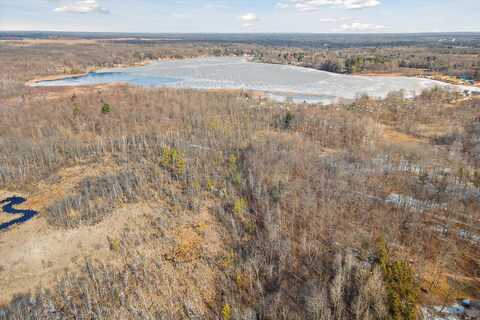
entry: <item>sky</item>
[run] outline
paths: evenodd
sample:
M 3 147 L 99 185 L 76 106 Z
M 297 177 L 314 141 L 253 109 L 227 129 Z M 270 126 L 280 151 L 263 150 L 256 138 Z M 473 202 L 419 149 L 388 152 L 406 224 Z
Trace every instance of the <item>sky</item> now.
M 258 32 L 277 33 L 293 32 L 310 33 L 392 33 L 415 32 L 480 32 L 480 0 L 227 0 L 0 0 L 0 31 L 25 30 L 60 31 L 113 32 L 189 33 L 194 32 L 235 33 L 254 33 Z

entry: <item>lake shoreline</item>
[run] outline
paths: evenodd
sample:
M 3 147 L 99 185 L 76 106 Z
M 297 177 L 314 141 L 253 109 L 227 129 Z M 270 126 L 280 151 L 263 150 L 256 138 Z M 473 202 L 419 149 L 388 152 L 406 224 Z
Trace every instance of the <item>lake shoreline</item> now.
M 187 57 L 182 59 L 174 58 L 169 58 L 147 59 L 139 62 L 131 63 L 114 64 L 113 66 L 109 67 L 91 67 L 87 68 L 87 71 L 81 73 L 65 74 L 55 74 L 43 76 L 36 77 L 24 83 L 24 85 L 30 87 L 34 86 L 40 82 L 48 81 L 52 81 L 63 80 L 82 77 L 87 75 L 91 73 L 98 72 L 99 70 L 108 69 L 122 68 L 139 67 L 146 66 L 157 62 L 166 61 L 173 61 L 189 59 L 198 58 L 207 58 L 210 56 L 199 56 L 197 57 Z
M 480 81 L 473 84 L 464 83 L 459 80 L 456 83 L 455 81 L 442 79 L 442 76 L 432 76 L 412 75 L 400 72 L 384 72 L 386 73 L 378 72 L 370 72 L 366 73 L 356 73 L 350 74 L 356 76 L 379 77 L 406 77 L 424 79 L 428 80 L 432 80 L 440 82 L 447 84 L 461 86 L 468 86 L 480 88 Z
M 44 76 L 37 77 L 26 82 L 25 85 L 30 87 L 34 86 L 40 82 L 48 81 L 52 81 L 63 80 L 82 77 L 87 75 L 90 73 L 96 72 L 100 70 L 105 69 L 104 67 L 89 67 L 86 72 L 69 74 L 56 74 Z M 145 66 L 149 64 L 154 63 L 158 61 L 162 61 L 173 60 L 171 59 L 158 59 L 154 60 L 148 59 L 150 60 L 145 60 L 141 62 L 129 64 L 116 64 L 110 68 L 119 68 L 138 67 Z
M 406 76 L 401 73 L 371 73 L 345 75 L 341 78 L 331 78 L 339 74 L 318 70 L 318 74 L 309 73 L 305 71 L 315 69 L 298 67 L 298 69 L 280 68 L 272 68 L 275 64 L 259 64 L 245 56 L 226 56 L 222 57 L 204 56 L 182 58 L 168 58 L 149 60 L 127 64 L 120 64 L 107 68 L 91 68 L 85 73 L 53 75 L 36 78 L 27 82 L 26 85 L 34 87 L 51 87 L 101 85 L 105 83 L 114 84 L 126 84 L 156 86 L 169 86 L 173 88 L 187 88 L 214 91 L 256 92 L 255 96 L 267 96 L 269 93 L 286 101 L 294 100 L 305 101 L 312 99 L 323 101 L 329 96 L 335 101 L 339 99 L 355 99 L 352 93 L 357 87 L 358 95 L 366 95 L 374 97 L 384 97 L 391 91 L 405 90 L 405 92 L 416 92 L 415 95 L 428 88 L 436 86 L 451 86 L 452 90 L 459 92 L 466 91 L 478 91 L 478 87 L 457 85 L 423 77 Z M 156 69 L 160 70 L 151 83 L 138 81 L 137 77 L 131 75 L 135 73 L 144 73 Z M 255 75 L 252 79 L 249 72 L 238 73 L 238 66 L 244 64 L 255 70 Z M 195 70 L 193 79 L 189 74 L 185 75 L 184 70 Z M 213 72 L 209 66 L 221 66 L 218 72 Z M 102 80 L 97 82 L 91 80 L 98 75 Z M 200 62 L 200 69 L 192 68 L 194 64 Z M 208 84 L 198 83 L 196 78 L 207 82 Z M 288 79 L 287 83 L 280 81 L 275 79 Z M 384 76 L 385 80 L 372 79 Z M 199 70 L 206 72 L 199 77 Z M 145 69 L 135 69 L 144 66 L 150 66 Z M 268 72 L 275 75 L 272 79 Z M 229 66 L 233 70 L 228 73 Z M 105 77 L 111 78 L 105 82 Z M 362 88 L 368 88 L 364 93 Z M 339 87 L 344 91 L 339 91 Z
M 90 73 L 98 72 L 99 70 L 106 69 L 124 68 L 135 67 L 140 67 L 155 63 L 155 62 L 168 61 L 179 61 L 187 59 L 204 58 L 216 58 L 213 56 L 199 56 L 197 57 L 190 57 L 182 59 L 174 58 L 173 59 L 169 58 L 150 59 L 139 62 L 128 64 L 116 64 L 110 67 L 92 67 L 88 68 L 86 72 L 69 74 L 55 74 L 37 77 L 26 82 L 24 86 L 34 86 L 40 82 L 48 81 L 52 81 L 63 80 L 81 77 L 88 75 Z M 401 74 L 403 73 L 354 73 L 356 74 L 349 74 L 353 76 L 372 77 L 408 77 L 426 79 L 422 77 L 417 77 Z M 306 67 L 301 67 L 313 70 L 324 71 L 317 69 Z M 289 66 L 288 64 L 277 64 L 282 65 Z M 339 73 L 331 72 L 333 74 L 343 74 Z M 444 81 L 439 81 L 449 84 L 452 84 Z M 254 63 L 259 62 L 253 60 Z M 480 82 L 478 85 L 480 86 Z

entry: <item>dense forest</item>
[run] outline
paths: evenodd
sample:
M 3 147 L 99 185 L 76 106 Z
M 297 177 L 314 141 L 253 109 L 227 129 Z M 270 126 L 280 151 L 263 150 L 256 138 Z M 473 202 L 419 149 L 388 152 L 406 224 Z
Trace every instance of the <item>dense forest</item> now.
M 282 49 L 272 48 L 255 51 L 255 58 L 260 61 L 269 63 L 292 64 L 331 72 L 355 74 L 360 73 L 398 73 L 418 76 L 440 74 L 460 78 L 467 81 L 480 81 L 480 49 L 466 48 L 436 48 L 398 47 L 396 48 L 353 48 L 334 50 L 325 49 L 321 50 L 306 49 L 306 50 L 286 48 Z
M 348 55 L 343 51 L 287 54 L 283 49 L 255 45 L 181 44 L 144 45 L 103 43 L 92 45 L 0 45 L 0 194 L 26 194 L 40 214 L 31 227 L 24 226 L 0 233 L 2 256 L 0 263 L 0 319 L 418 319 L 431 306 L 446 306 L 461 298 L 480 299 L 480 99 L 435 88 L 409 100 L 399 91 L 382 100 L 363 97 L 351 103 L 324 106 L 274 102 L 248 92 L 151 89 L 121 85 L 80 88 L 36 88 L 23 86 L 26 80 L 55 73 L 78 73 L 94 67 L 137 63 L 148 59 L 255 53 L 267 62 L 290 63 L 293 56 L 299 63 L 316 65 L 327 59 L 341 59 L 341 68 L 392 63 L 385 55 L 422 69 L 429 53 L 422 49 L 383 49 L 367 55 L 354 49 Z M 18 259 L 7 248 L 11 242 L 20 253 L 28 243 L 53 238 L 51 245 L 59 248 L 34 261 L 41 270 L 30 271 L 25 255 Z M 431 60 L 430 69 L 449 61 L 455 65 L 445 73 L 475 68 L 474 54 L 464 52 L 454 64 L 448 51 Z

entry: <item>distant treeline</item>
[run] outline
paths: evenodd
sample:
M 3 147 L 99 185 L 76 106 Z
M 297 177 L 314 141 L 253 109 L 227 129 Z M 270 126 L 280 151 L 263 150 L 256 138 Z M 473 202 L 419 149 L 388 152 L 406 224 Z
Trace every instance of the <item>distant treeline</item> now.
M 47 39 L 58 38 L 81 39 L 138 39 L 144 42 L 155 40 L 162 42 L 186 42 L 252 44 L 272 46 L 298 47 L 305 48 L 337 48 L 372 47 L 387 47 L 410 46 L 447 48 L 454 47 L 480 47 L 480 33 L 429 33 L 407 34 L 304 34 L 300 33 L 280 34 L 265 33 L 261 34 L 195 33 L 188 34 L 162 33 L 96 33 L 74 32 L 24 32 L 17 31 L 13 32 L 0 32 L 0 39 Z
M 337 73 L 388 72 L 401 72 L 410 75 L 425 75 L 433 73 L 440 73 L 451 76 L 461 77 L 467 80 L 480 80 L 480 49 L 468 48 L 439 48 L 417 47 L 396 47 L 394 48 L 354 48 L 333 50 L 329 49 L 318 50 L 314 49 L 286 48 L 264 48 L 254 53 L 256 59 L 263 62 L 297 65 Z

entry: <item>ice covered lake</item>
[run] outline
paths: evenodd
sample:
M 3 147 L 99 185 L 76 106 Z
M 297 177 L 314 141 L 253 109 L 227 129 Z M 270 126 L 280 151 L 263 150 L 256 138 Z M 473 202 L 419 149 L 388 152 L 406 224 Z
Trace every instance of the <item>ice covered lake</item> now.
M 297 102 L 331 103 L 340 99 L 354 99 L 362 95 L 381 98 L 386 96 L 389 92 L 403 90 L 407 96 L 412 96 L 428 88 L 442 87 L 463 92 L 465 89 L 478 90 L 474 88 L 459 86 L 455 86 L 427 79 L 404 77 L 376 77 L 343 75 L 294 66 L 278 65 L 250 62 L 247 58 L 233 57 L 214 57 L 169 61 L 159 61 L 140 67 L 112 68 L 90 73 L 84 76 L 37 82 L 34 86 L 68 86 L 91 85 L 119 82 L 142 86 L 201 89 L 239 89 L 260 91 L 277 100 L 291 100 Z

